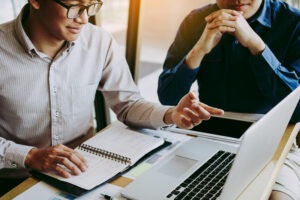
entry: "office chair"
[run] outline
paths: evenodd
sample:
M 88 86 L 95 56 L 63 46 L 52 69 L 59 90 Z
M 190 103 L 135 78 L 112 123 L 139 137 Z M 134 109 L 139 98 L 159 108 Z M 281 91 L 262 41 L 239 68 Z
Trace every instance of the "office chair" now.
M 100 92 L 102 91 L 96 91 L 96 93 L 94 103 L 95 109 L 96 127 L 96 132 L 98 132 L 107 126 L 106 112 L 105 105 L 105 101 L 102 93 Z

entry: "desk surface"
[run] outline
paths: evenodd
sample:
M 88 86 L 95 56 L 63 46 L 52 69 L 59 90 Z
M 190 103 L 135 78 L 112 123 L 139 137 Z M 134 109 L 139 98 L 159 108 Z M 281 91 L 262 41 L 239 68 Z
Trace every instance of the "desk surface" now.
M 272 159 L 268 164 L 248 186 L 238 198 L 238 200 L 245 200 L 254 199 L 259 200 L 268 199 L 271 192 L 277 176 L 286 157 L 296 137 L 300 130 L 300 123 L 288 126 L 282 139 L 277 149 L 275 154 Z M 28 189 L 37 183 L 38 183 L 38 180 L 30 177 L 2 197 L 0 200 L 4 200 L 11 199 L 15 197 Z M 124 187 L 129 184 L 132 180 L 122 177 L 120 177 L 112 182 L 112 184 Z

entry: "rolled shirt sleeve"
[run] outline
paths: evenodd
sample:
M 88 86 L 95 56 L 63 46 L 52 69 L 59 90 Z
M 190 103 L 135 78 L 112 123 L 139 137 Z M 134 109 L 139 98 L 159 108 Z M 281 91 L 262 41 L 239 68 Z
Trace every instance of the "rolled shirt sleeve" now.
M 195 69 L 191 69 L 185 64 L 185 60 L 186 56 L 173 68 L 165 69 L 162 73 L 159 78 L 158 91 L 158 95 L 161 103 L 165 105 L 176 105 L 180 100 L 183 96 L 189 92 L 191 86 L 196 79 L 199 69 L 199 67 Z
M 158 128 L 162 126 L 166 125 L 163 120 L 164 116 L 166 112 L 170 107 L 163 106 L 159 104 L 152 103 L 143 99 L 137 87 L 134 82 L 130 73 L 128 65 L 117 44 L 114 39 L 110 35 L 110 46 L 108 50 L 105 65 L 105 67 L 103 68 L 101 80 L 99 85 L 99 89 L 103 94 L 106 101 L 112 109 L 116 114 L 118 119 L 128 125 L 131 126 L 147 128 Z
M 2 158 L 0 162 L 0 164 L 2 167 L 3 168 L 25 168 L 25 160 L 28 153 L 31 149 L 36 148 L 32 146 L 28 146 L 14 143 L 14 142 L 7 140 L 3 139 L 5 138 L 0 138 L 0 144 L 1 142 L 0 149 L 0 155 Z
M 300 76 L 296 73 L 300 73 L 299 69 L 300 61 L 299 57 L 292 62 L 289 66 L 285 66 L 279 61 L 267 44 L 265 50 L 259 55 L 251 57 L 251 65 L 259 87 L 262 93 L 266 95 L 266 97 L 273 101 L 274 100 L 278 101 L 283 98 L 289 93 L 294 90 L 299 86 Z

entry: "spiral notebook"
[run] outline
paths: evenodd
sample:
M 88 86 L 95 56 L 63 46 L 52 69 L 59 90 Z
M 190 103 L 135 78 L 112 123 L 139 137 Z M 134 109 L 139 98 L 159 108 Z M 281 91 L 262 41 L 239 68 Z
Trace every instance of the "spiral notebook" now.
M 127 170 L 135 164 L 141 159 L 150 153 L 170 144 L 164 141 L 164 139 L 143 134 L 127 128 L 117 126 L 113 126 L 88 140 L 75 149 L 78 152 L 87 160 L 89 166 L 87 171 L 77 176 L 75 175 L 68 178 L 63 178 L 52 172 L 38 173 L 34 172 L 34 176 L 70 193 L 77 195 L 79 195 L 96 187 L 114 178 L 119 174 Z

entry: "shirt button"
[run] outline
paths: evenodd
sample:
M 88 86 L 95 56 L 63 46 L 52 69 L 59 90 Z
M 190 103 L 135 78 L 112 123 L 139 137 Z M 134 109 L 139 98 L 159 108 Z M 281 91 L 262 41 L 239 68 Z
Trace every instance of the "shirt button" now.
M 57 93 L 57 87 L 54 87 L 53 89 L 54 93 Z
M 59 116 L 59 112 L 57 110 L 55 113 L 56 118 L 57 117 Z
M 59 136 L 58 135 L 54 135 L 54 139 L 58 140 L 59 138 Z
M 239 42 L 240 41 L 236 40 L 233 42 L 237 45 Z
M 11 166 L 12 168 L 16 168 L 17 166 L 17 164 L 13 162 L 12 161 Z

